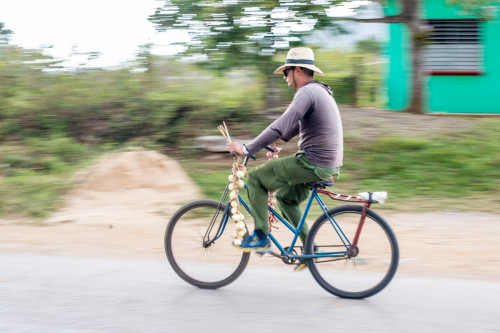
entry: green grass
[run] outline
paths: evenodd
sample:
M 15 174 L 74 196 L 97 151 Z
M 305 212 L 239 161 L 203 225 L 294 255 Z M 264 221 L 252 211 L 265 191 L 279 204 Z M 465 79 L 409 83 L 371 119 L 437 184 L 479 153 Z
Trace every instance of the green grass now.
M 451 136 L 440 136 L 432 138 L 385 137 L 352 152 L 361 157 L 361 163 L 357 162 L 352 171 L 354 180 L 360 185 L 379 187 L 384 186 L 391 192 L 396 193 L 406 198 L 427 196 L 456 198 L 468 195 L 472 193 L 481 193 L 500 194 L 500 150 L 498 146 L 500 139 L 500 122 L 487 121 L 470 131 L 456 134 Z
M 228 177 L 231 173 L 231 161 L 228 162 L 228 168 L 210 166 L 206 169 L 202 169 L 207 165 L 194 161 L 185 161 L 182 165 L 189 175 L 197 184 L 201 189 L 202 193 L 205 197 L 210 199 L 219 200 L 223 193 L 225 187 L 228 181 Z
M 58 206 L 61 195 L 72 186 L 71 177 L 74 172 L 86 165 L 89 158 L 96 155 L 89 146 L 78 143 L 64 137 L 49 137 L 51 138 L 29 139 L 22 142 L 11 143 L 0 146 L 0 200 L 0 216 L 11 216 L 35 218 L 42 218 L 47 216 Z

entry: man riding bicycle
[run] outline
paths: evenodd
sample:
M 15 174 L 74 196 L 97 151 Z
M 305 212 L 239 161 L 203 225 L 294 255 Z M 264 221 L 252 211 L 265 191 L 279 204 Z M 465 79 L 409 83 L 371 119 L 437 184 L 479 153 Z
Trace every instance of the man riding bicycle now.
M 314 63 L 314 54 L 310 48 L 301 47 L 289 49 L 285 64 L 275 70 L 273 74 L 283 74 L 288 86 L 296 90 L 295 96 L 285 112 L 254 139 L 243 146 L 235 142 L 228 143 L 228 151 L 243 155 L 253 155 L 261 149 L 279 140 L 288 141 L 299 134 L 298 152 L 291 156 L 272 160 L 248 172 L 247 187 L 249 200 L 255 224 L 255 231 L 242 241 L 238 248 L 245 251 L 269 252 L 271 248 L 268 221 L 268 192 L 276 192 L 276 198 L 283 216 L 297 228 L 302 214 L 300 204 L 308 195 L 309 187 L 306 183 L 330 178 L 338 174 L 343 161 L 343 129 L 339 111 L 330 86 L 313 79 L 314 73 L 324 76 L 322 72 Z M 303 245 L 305 243 L 309 229 L 305 223 L 300 236 Z

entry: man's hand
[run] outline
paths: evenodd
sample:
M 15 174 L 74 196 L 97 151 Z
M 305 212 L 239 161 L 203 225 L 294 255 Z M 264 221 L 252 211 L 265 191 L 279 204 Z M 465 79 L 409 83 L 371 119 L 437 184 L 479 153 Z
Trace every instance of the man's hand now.
M 243 153 L 243 149 L 242 145 L 239 144 L 235 142 L 230 142 L 232 143 L 228 143 L 227 147 L 229 152 L 234 152 L 239 155 L 245 155 L 244 151 Z

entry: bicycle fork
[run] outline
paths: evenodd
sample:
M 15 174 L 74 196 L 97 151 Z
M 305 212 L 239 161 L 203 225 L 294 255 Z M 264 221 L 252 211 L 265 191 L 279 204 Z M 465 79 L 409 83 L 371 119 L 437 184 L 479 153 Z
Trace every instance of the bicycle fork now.
M 203 248 L 207 248 L 217 240 L 222 234 L 226 226 L 229 215 L 229 205 L 226 205 L 225 209 L 222 213 L 222 218 L 218 224 L 217 230 L 215 233 L 215 237 L 210 237 L 215 224 L 218 220 L 221 213 L 219 209 L 221 202 L 219 202 L 219 205 L 214 214 L 205 234 L 203 238 Z

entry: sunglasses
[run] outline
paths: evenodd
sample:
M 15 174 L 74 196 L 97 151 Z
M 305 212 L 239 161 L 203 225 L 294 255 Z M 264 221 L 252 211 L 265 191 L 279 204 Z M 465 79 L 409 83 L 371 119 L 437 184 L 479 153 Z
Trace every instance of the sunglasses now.
M 283 73 L 286 78 L 288 76 L 288 72 L 289 70 L 293 70 L 296 68 L 294 67 L 289 67 L 291 68 L 287 68 L 283 70 Z

